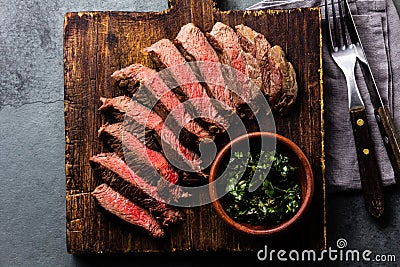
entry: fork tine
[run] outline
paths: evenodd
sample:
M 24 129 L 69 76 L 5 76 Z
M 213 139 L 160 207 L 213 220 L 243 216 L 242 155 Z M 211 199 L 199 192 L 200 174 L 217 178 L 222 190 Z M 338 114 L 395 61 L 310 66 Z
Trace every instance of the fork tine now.
M 329 9 L 328 0 L 325 0 L 325 16 L 326 30 L 327 34 L 326 35 L 328 39 L 328 47 L 330 51 L 332 51 L 334 50 L 334 46 L 332 38 L 332 33 L 330 24 Z
M 342 8 L 341 0 L 338 0 L 339 18 L 340 16 L 341 31 L 342 35 L 343 45 L 346 46 L 348 45 L 346 34 L 345 17 L 344 19 Z M 347 22 L 347 19 L 346 20 Z
M 335 38 L 334 42 L 334 46 L 339 47 L 341 46 L 339 30 L 337 21 L 336 12 L 335 4 L 334 0 L 331 0 L 332 10 L 333 22 L 334 36 Z

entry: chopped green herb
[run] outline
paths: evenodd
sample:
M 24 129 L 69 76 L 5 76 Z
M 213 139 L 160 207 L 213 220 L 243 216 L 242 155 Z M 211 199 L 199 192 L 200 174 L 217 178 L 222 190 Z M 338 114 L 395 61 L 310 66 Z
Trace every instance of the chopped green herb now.
M 226 209 L 227 213 L 234 219 L 240 222 L 245 222 L 254 225 L 266 224 L 273 225 L 277 225 L 291 218 L 298 211 L 301 201 L 301 189 L 295 178 L 295 168 L 289 164 L 289 158 L 274 151 L 266 152 L 262 151 L 257 153 L 250 152 L 246 154 L 242 152 L 235 152 L 229 162 L 229 170 L 224 174 L 226 185 L 225 190 L 227 194 L 226 198 L 228 205 Z M 252 185 L 251 182 L 253 178 L 257 179 L 262 184 L 254 191 L 250 193 L 249 189 Z M 238 177 L 238 170 L 243 168 L 243 166 L 247 166 L 242 177 Z M 248 157 L 248 163 L 245 162 Z

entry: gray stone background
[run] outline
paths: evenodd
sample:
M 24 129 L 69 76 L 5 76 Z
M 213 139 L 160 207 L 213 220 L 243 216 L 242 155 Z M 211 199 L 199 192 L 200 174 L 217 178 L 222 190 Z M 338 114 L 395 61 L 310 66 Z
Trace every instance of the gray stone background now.
M 102 1 L 97 0 L 77 1 L 0 0 L 0 266 L 205 266 L 211 266 L 215 255 L 211 254 L 192 256 L 170 256 L 88 257 L 78 257 L 67 254 L 65 236 L 65 191 L 63 93 L 63 17 L 66 12 L 74 11 L 111 10 L 136 11 L 155 11 L 167 9 L 167 0 L 131 1 L 124 0 L 114 1 L 110 0 Z M 387 216 L 380 221 L 374 221 L 365 211 L 362 195 L 358 192 L 340 194 L 328 197 L 327 202 L 328 236 L 328 245 L 336 249 L 336 239 L 343 238 L 347 239 L 349 249 L 369 249 L 375 253 L 396 255 L 397 263 L 384 264 L 372 263 L 373 266 L 400 266 L 400 188 L 386 188 Z M 255 254 L 247 257 L 229 257 L 218 254 L 219 266 L 248 266 L 250 262 L 260 266 L 272 265 L 267 262 L 257 263 Z M 258 0 L 221 0 L 219 4 L 223 9 L 243 9 Z M 366 266 L 366 263 L 351 263 L 335 262 L 335 266 Z M 398 6 L 400 1 L 396 0 Z

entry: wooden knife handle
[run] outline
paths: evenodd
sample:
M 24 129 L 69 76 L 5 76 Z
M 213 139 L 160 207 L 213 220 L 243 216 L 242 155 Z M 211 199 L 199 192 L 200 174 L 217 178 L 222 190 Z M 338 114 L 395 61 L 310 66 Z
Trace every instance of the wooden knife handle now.
M 395 174 L 396 182 L 397 183 L 400 176 L 400 140 L 396 130 L 389 110 L 387 106 L 383 106 L 375 110 L 375 117 L 379 127 L 387 153 Z
M 350 115 L 352 124 L 356 147 L 359 168 L 361 181 L 364 197 L 366 207 L 370 214 L 377 218 L 378 218 L 384 213 L 384 201 L 383 197 L 381 177 L 377 160 L 375 155 L 374 148 L 368 125 L 365 107 L 358 107 L 350 109 Z

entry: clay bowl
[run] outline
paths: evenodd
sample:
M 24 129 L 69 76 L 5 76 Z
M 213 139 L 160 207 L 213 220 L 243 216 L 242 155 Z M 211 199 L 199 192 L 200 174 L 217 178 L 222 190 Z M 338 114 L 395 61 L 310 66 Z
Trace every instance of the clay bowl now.
M 218 154 L 211 167 L 209 179 L 209 190 L 211 199 L 213 202 L 213 206 L 222 219 L 230 226 L 236 230 L 243 233 L 255 236 L 265 236 L 277 234 L 286 230 L 298 222 L 306 212 L 311 202 L 313 193 L 314 183 L 313 175 L 311 167 L 305 155 L 297 145 L 288 139 L 278 134 L 266 132 L 256 132 L 241 136 L 227 144 Z M 249 142 L 250 146 L 259 144 L 262 139 L 267 142 L 272 142 L 274 145 L 276 139 L 276 151 L 288 156 L 292 166 L 296 167 L 296 178 L 301 186 L 302 192 L 302 201 L 300 207 L 293 217 L 278 225 L 271 226 L 269 225 L 259 225 L 255 226 L 245 223 L 240 223 L 232 219 L 225 211 L 226 202 L 226 198 L 220 196 L 220 187 L 217 191 L 217 182 L 214 183 L 223 172 L 227 162 L 231 156 L 231 152 L 232 148 L 236 149 L 247 142 Z

